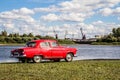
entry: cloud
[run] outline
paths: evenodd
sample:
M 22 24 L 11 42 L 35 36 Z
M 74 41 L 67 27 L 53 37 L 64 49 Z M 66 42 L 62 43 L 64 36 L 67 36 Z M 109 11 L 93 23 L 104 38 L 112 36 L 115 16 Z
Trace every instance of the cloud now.
M 93 32 L 96 34 L 98 34 L 98 35 L 105 35 L 108 34 L 113 31 L 112 30 L 113 28 L 116 28 L 119 27 L 117 24 L 113 23 L 102 22 L 102 21 L 93 22 L 91 25 L 93 25 L 94 26 L 94 29 L 93 30 L 94 30 Z M 95 29 L 95 30 L 94 29 Z
M 46 8 L 34 8 L 34 11 L 37 12 L 47 12 L 45 13 L 49 12 L 48 14 L 44 15 L 43 14 L 43 18 L 42 16 L 43 20 L 48 21 L 56 21 L 54 20 L 59 21 L 57 20 L 63 21 L 61 20 L 65 21 L 69 21 L 80 22 L 78 21 L 82 22 L 86 19 L 92 16 L 97 13 L 97 11 L 101 14 L 105 16 L 108 16 L 112 14 L 113 12 L 112 8 L 119 3 L 120 3 L 120 1 L 118 0 L 95 0 L 97 1 L 93 0 L 81 0 L 83 1 L 76 0 L 73 0 L 69 1 L 65 1 L 60 3 L 56 5 L 52 5 Z M 55 14 L 53 15 L 57 17 L 57 19 L 55 18 L 55 20 L 51 19 L 50 20 L 50 16 L 48 16 L 52 14 Z M 120 11 L 119 10 L 119 7 L 118 10 L 115 11 Z M 119 12 L 115 12 L 117 13 Z
M 25 7 L 18 9 L 14 9 L 10 11 L 0 12 L 0 30 L 6 29 L 9 33 L 14 32 L 21 33 L 19 34 L 25 33 L 29 33 L 31 32 L 35 34 L 47 35 L 54 36 L 53 28 L 55 29 L 58 34 L 58 36 L 63 39 L 66 31 L 68 32 L 67 38 L 68 37 L 72 38 L 74 33 L 74 37 L 77 38 L 81 38 L 80 27 L 82 27 L 84 32 L 88 38 L 90 37 L 94 37 L 94 35 L 102 35 L 107 34 L 111 32 L 112 28 L 120 26 L 114 22 L 113 23 L 109 23 L 105 22 L 99 20 L 94 22 L 89 23 L 85 23 L 85 19 L 86 20 L 91 17 L 92 17 L 96 14 L 101 14 L 106 17 L 106 16 L 110 16 L 113 15 L 118 17 L 118 21 L 120 18 L 120 7 L 115 6 L 120 2 L 119 0 L 79 0 L 62 0 L 63 2 L 58 3 L 54 5 L 50 5 L 49 7 L 38 7 L 31 9 L 29 9 Z M 54 1 L 59 1 L 57 0 L 51 0 Z M 40 0 L 35 0 L 38 1 L 42 1 Z M 37 15 L 37 19 L 35 18 Z M 46 0 L 45 2 L 47 2 Z M 53 24 L 55 25 L 52 25 Z
M 108 8 L 103 8 L 105 9 L 101 9 L 100 12 L 102 15 L 107 16 L 111 15 L 113 13 L 112 9 Z
M 58 20 L 58 16 L 54 14 L 48 14 L 47 16 L 43 16 L 40 18 L 46 21 L 57 21 Z
M 15 10 L 15 9 L 11 11 L 1 12 L 0 15 L 0 19 L 8 19 L 6 20 L 10 19 L 8 20 L 17 19 L 22 20 L 33 21 L 33 19 L 31 17 L 32 14 L 34 14 L 34 11 L 31 10 L 26 8 L 22 8 L 18 10 Z
M 50 6 L 46 8 L 34 8 L 33 11 L 37 13 L 38 12 L 45 12 L 43 13 L 48 12 L 59 12 L 59 8 L 57 6 L 53 5 Z
M 2 31 L 4 29 L 9 31 L 10 32 L 15 32 L 24 33 L 28 33 L 30 31 L 35 30 L 30 28 L 32 28 L 33 25 L 33 27 L 37 25 L 35 25 L 36 23 L 36 21 L 32 16 L 34 13 L 35 12 L 30 9 L 26 8 L 22 8 L 20 9 L 15 9 L 11 11 L 1 12 L 0 15 L 0 25 L 1 23 L 0 27 Z
M 120 7 L 118 7 L 113 9 L 109 8 L 104 8 L 99 11 L 99 13 L 103 15 L 104 16 L 110 16 L 111 15 L 116 16 L 114 15 L 119 16 L 120 16 Z
M 113 10 L 113 14 L 115 15 L 119 15 L 120 18 L 120 7 L 117 7 L 117 8 Z
M 72 12 L 74 13 L 70 12 L 72 13 L 64 13 L 59 15 L 55 14 L 51 14 L 51 13 L 47 15 L 41 16 L 41 20 L 42 19 L 46 21 L 68 21 L 72 22 L 70 21 L 75 22 L 82 22 L 86 19 L 84 18 L 88 18 L 89 16 L 95 14 L 93 13 L 88 13 L 88 15 L 87 15 L 80 13 L 76 13 Z
M 15 10 L 15 11 L 20 13 L 21 14 L 25 15 L 34 14 L 34 11 L 30 9 L 23 7 L 25 8 L 21 8 L 19 11 Z

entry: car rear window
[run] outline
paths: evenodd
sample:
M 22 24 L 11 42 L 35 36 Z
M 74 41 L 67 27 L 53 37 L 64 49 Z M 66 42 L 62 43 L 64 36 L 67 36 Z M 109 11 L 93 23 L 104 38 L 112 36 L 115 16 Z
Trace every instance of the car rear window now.
M 25 45 L 28 47 L 35 47 L 36 43 L 37 42 L 29 42 Z

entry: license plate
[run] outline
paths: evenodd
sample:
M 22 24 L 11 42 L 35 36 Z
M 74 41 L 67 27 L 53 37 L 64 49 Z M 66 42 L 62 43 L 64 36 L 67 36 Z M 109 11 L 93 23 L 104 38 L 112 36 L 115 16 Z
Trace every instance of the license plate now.
M 19 55 L 19 53 L 18 52 L 14 52 L 14 55 Z

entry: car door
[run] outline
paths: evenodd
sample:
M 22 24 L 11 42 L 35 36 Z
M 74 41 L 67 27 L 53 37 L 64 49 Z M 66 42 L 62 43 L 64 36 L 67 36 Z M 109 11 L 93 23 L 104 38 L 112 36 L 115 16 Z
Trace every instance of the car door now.
M 52 58 L 63 58 L 65 51 L 65 49 L 64 48 L 59 46 L 56 42 L 51 42 L 51 54 Z
M 45 58 L 51 58 L 51 52 L 50 43 L 48 42 L 41 42 L 40 45 L 40 52 L 44 57 Z

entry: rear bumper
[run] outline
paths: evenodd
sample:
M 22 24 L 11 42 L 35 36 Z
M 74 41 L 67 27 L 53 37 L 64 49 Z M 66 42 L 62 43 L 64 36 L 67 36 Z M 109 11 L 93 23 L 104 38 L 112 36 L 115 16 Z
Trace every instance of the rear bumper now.
M 10 58 L 26 58 L 26 55 L 10 55 Z

